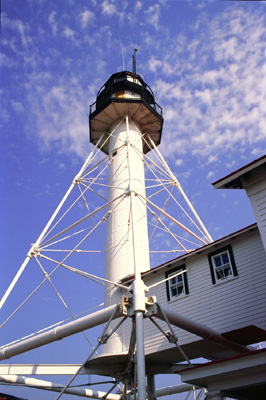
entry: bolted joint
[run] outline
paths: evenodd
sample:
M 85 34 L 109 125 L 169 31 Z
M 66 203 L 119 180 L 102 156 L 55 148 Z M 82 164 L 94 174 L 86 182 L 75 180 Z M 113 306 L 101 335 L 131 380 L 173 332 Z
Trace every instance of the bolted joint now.
M 176 187 L 180 186 L 180 184 L 176 178 L 174 177 L 171 181 L 171 185 L 176 186 Z
M 167 333 L 166 335 L 169 342 L 170 343 L 177 343 L 178 339 L 177 336 L 176 336 L 171 332 L 167 332 Z
M 137 193 L 136 186 L 135 182 L 130 182 L 127 189 L 126 193 L 128 196 L 132 194 L 136 196 L 137 196 Z
M 131 297 L 124 296 L 122 297 L 122 301 L 120 304 L 119 302 L 120 308 L 122 315 L 127 316 L 133 316 L 133 298 Z
M 130 187 L 128 187 L 125 192 L 126 197 L 127 196 L 130 196 L 131 194 L 131 192 Z
M 36 258 L 39 254 L 39 248 L 34 246 L 33 246 L 27 255 L 29 258 L 35 257 Z
M 127 196 L 131 196 L 132 193 L 134 195 L 137 196 L 137 194 L 135 190 L 130 187 L 127 187 L 129 188 L 125 191 L 125 195 Z
M 77 175 L 73 181 L 74 184 L 79 184 L 82 180 L 82 178 L 81 177 Z
M 109 335 L 108 334 L 104 334 L 102 337 L 98 338 L 98 342 L 101 344 L 106 344 L 108 339 L 109 339 Z

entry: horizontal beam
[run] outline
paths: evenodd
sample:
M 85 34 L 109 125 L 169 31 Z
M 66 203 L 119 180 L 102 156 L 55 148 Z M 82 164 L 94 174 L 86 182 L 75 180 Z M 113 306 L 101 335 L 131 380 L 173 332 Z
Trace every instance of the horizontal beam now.
M 100 325 L 108 321 L 114 312 L 113 319 L 121 317 L 121 311 L 119 305 L 114 305 L 104 309 L 76 320 L 70 322 L 66 324 L 47 331 L 14 344 L 8 345 L 0 350 L 0 360 L 8 359 L 14 356 L 56 341 L 83 331 L 90 328 Z
M 156 398 L 174 394 L 192 391 L 194 387 L 197 391 L 197 389 L 201 389 L 201 388 L 193 386 L 193 385 L 185 383 L 182 383 L 182 384 L 171 386 L 160 388 L 155 390 Z
M 57 392 L 61 392 L 64 387 L 64 385 L 48 381 L 33 378 L 29 378 L 22 376 L 12 375 L 7 376 L 0 376 L 0 382 L 26 386 L 38 389 Z M 108 396 L 106 392 L 74 387 L 65 389 L 65 393 L 88 398 L 101 399 L 107 395 L 106 400 L 120 400 L 122 396 L 115 394 L 110 393 Z
M 74 375 L 77 371 L 80 368 L 81 364 L 0 364 L 0 375 Z M 84 367 L 79 373 L 79 375 L 86 375 L 90 372 Z
M 226 338 L 216 331 L 204 325 L 192 320 L 165 307 L 163 307 L 157 304 L 158 307 L 155 316 L 160 319 L 164 321 L 166 316 L 170 324 L 171 324 L 185 330 L 203 338 L 212 341 L 221 345 L 225 347 L 233 350 L 237 353 L 244 353 L 248 352 L 253 349 L 248 347 L 241 345 Z

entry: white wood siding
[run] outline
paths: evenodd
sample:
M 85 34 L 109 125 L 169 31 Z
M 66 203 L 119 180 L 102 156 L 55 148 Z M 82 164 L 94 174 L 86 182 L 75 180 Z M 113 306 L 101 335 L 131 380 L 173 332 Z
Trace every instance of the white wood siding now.
M 260 231 L 261 237 L 265 250 L 266 252 L 266 176 L 265 178 L 246 187 L 247 195 L 249 196 L 250 200 L 256 220 Z
M 255 230 L 244 235 L 240 235 L 230 242 L 224 242 L 215 247 L 211 247 L 203 253 L 188 258 L 185 262 L 188 280 L 189 294 L 168 303 L 166 293 L 166 284 L 163 283 L 147 292 L 147 296 L 156 296 L 157 302 L 191 319 L 206 325 L 222 333 L 250 325 L 254 325 L 266 329 L 266 255 L 258 231 Z M 231 244 L 238 273 L 238 277 L 215 285 L 212 282 L 207 254 L 224 247 Z M 173 347 L 156 327 L 147 319 L 145 325 L 145 350 L 149 353 Z M 148 275 L 145 279 L 145 284 L 149 286 L 165 278 L 165 271 L 179 265 L 174 263 L 172 267 Z M 179 339 L 178 343 L 182 345 L 199 339 L 199 337 L 177 328 L 174 328 Z M 124 329 L 126 338 L 130 337 L 129 322 Z M 161 321 L 156 320 L 166 331 L 170 331 L 166 324 Z M 180 265 L 185 264 L 181 260 Z

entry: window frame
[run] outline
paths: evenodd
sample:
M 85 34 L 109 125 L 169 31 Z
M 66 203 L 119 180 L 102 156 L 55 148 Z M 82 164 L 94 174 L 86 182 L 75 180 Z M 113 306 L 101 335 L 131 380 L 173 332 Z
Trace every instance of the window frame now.
M 238 273 L 233 253 L 232 247 L 233 246 L 229 245 L 228 246 L 221 248 L 220 248 L 215 251 L 208 254 L 208 259 L 210 268 L 212 283 L 215 285 L 225 282 L 229 281 L 234 278 L 238 276 Z M 221 255 L 226 252 L 227 252 L 230 266 L 231 274 L 226 276 L 226 277 L 221 278 L 217 278 L 216 268 L 217 268 L 214 264 L 214 257 L 220 255 Z
M 167 280 L 166 283 L 166 288 L 167 300 L 169 301 L 173 301 L 183 297 L 189 294 L 188 282 L 187 277 L 186 267 L 184 263 L 183 265 L 178 266 L 170 269 L 170 270 L 165 272 L 165 277 Z M 176 296 L 171 296 L 170 286 L 170 282 L 172 280 L 167 278 L 170 278 L 170 275 L 184 271 L 180 276 L 182 276 L 183 284 L 183 292 L 180 294 Z

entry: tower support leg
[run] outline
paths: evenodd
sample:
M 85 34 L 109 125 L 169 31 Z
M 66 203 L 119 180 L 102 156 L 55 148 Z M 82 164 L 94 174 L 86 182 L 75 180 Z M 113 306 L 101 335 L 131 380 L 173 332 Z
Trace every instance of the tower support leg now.
M 156 391 L 155 384 L 155 378 L 154 374 L 147 374 L 147 380 L 148 396 L 148 400 L 154 400 L 156 398 L 156 394 L 155 389 Z
M 146 394 L 145 371 L 145 363 L 144 342 L 144 338 L 143 317 L 143 313 L 140 311 L 136 311 L 135 315 L 136 323 L 136 345 L 137 349 L 136 353 L 137 359 L 137 371 L 138 393 L 138 400 L 145 400 L 146 398 Z

